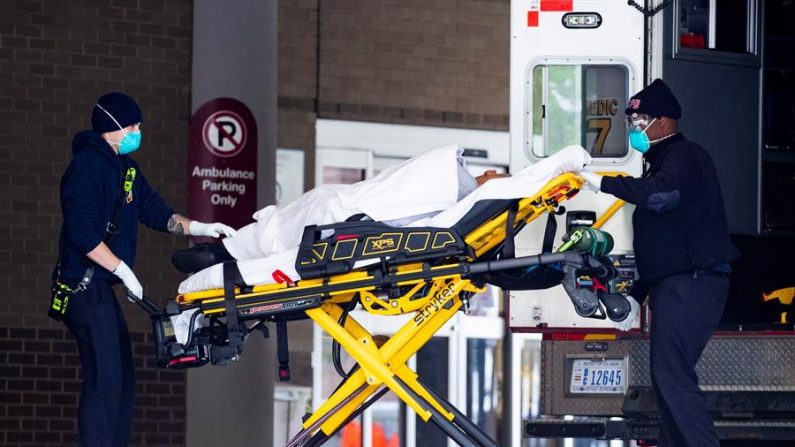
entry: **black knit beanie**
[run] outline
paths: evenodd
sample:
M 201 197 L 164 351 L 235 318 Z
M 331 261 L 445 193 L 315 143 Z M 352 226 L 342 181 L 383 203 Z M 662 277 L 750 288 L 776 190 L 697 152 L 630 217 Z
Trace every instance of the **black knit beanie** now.
M 681 107 L 676 98 L 664 82 L 660 79 L 655 79 L 652 83 L 631 97 L 625 110 L 625 114 L 629 115 L 633 113 L 642 113 L 654 117 L 666 117 L 678 120 L 681 116 Z
M 143 121 L 141 109 L 135 101 L 130 97 L 124 94 L 116 92 L 112 92 L 101 96 L 94 107 L 92 113 L 91 121 L 93 130 L 98 133 L 112 132 Z

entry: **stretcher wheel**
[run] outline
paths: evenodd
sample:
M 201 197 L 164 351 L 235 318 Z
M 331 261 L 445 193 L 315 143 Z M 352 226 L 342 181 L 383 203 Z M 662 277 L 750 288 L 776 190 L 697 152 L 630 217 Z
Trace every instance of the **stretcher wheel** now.
M 618 322 L 625 320 L 629 314 L 631 309 L 630 303 L 623 295 L 615 293 L 611 293 L 609 294 L 604 294 L 599 297 L 600 301 L 604 304 L 605 310 L 609 319 L 613 321 Z
M 573 301 L 574 307 L 576 312 L 579 316 L 587 318 L 591 317 L 597 313 L 599 309 L 598 302 L 582 302 L 578 303 Z

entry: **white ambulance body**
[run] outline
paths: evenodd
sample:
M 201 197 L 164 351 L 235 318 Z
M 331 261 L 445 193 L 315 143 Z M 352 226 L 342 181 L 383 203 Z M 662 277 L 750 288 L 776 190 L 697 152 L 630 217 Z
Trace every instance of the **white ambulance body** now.
M 792 211 L 778 205 L 784 192 L 764 189 L 764 167 L 773 162 L 795 163 L 795 151 L 773 157 L 770 142 L 777 137 L 764 110 L 779 107 L 765 93 L 776 73 L 767 73 L 765 54 L 778 55 L 773 36 L 763 40 L 765 0 L 722 2 L 715 0 L 650 1 L 635 8 L 625 0 L 515 0 L 511 2 L 510 168 L 513 172 L 570 144 L 581 144 L 594 156 L 589 170 L 622 172 L 635 177 L 642 175 L 642 156 L 628 146 L 624 109 L 630 96 L 659 76 L 672 88 L 684 109 L 679 128 L 691 139 L 702 144 L 712 155 L 721 181 L 731 233 L 755 237 L 777 233 L 790 245 L 794 228 L 786 229 Z M 523 435 L 537 437 L 567 437 L 656 439 L 656 412 L 648 365 L 648 310 L 630 332 L 618 332 L 611 321 L 579 318 L 561 286 L 552 289 L 509 292 L 507 319 L 513 333 L 543 333 L 540 373 L 540 415 L 545 416 L 522 424 Z M 795 334 L 791 323 L 755 330 L 739 327 L 717 333 L 710 342 L 697 369 L 722 439 L 755 438 L 754 445 L 763 445 L 764 440 L 795 440 L 795 375 L 791 373 L 795 356 Z M 627 293 L 634 279 L 631 219 L 633 206 L 626 206 L 603 227 L 616 239 L 612 257 L 620 276 L 609 285 L 617 292 Z M 587 220 L 589 211 L 598 216 L 614 202 L 614 196 L 583 191 L 564 204 L 567 212 L 559 216 L 555 246 L 560 243 L 568 222 Z M 516 236 L 517 256 L 541 252 L 546 219 L 538 219 Z M 584 383 L 582 372 L 586 369 L 607 379 Z M 588 417 L 574 422 L 563 416 Z M 795 48 L 791 39 L 783 47 Z

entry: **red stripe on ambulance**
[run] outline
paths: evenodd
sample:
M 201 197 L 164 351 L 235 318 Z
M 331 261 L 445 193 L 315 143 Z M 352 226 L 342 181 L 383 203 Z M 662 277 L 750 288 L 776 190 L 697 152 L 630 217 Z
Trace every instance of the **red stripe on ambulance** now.
M 568 12 L 573 11 L 573 0 L 541 0 L 540 7 L 541 11 L 547 11 Z
M 530 27 L 538 27 L 539 12 L 537 11 L 528 11 L 527 16 L 527 26 Z

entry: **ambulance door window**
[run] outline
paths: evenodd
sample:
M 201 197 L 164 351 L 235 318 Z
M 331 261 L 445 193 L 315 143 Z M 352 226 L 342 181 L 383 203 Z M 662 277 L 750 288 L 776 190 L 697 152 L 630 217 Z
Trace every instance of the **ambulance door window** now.
M 624 109 L 627 103 L 627 83 L 628 75 L 626 69 L 620 66 L 584 66 L 583 71 L 583 93 L 585 110 L 583 112 L 583 145 L 593 156 L 600 157 L 621 158 L 628 154 L 627 137 Z
M 551 155 L 558 150 L 572 144 L 580 144 L 581 136 L 580 116 L 582 112 L 579 88 L 581 84 L 579 77 L 580 73 L 579 67 L 574 65 L 550 65 L 535 67 L 533 73 L 533 136 L 532 140 L 534 154 L 538 157 L 545 157 Z
M 755 12 L 757 8 L 757 0 L 679 0 L 675 9 L 678 13 L 678 43 L 680 49 L 686 48 L 708 50 L 714 50 L 733 53 L 755 53 Z
M 532 101 L 529 145 L 535 158 L 544 158 L 569 145 L 575 144 L 583 146 L 594 158 L 624 158 L 628 153 L 625 118 L 623 111 L 628 98 L 629 73 L 623 65 L 597 65 L 561 64 L 557 65 L 536 65 L 532 72 Z

